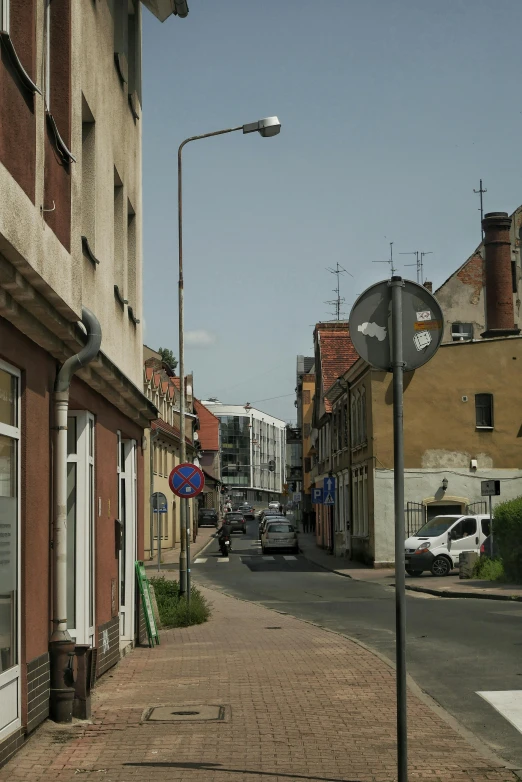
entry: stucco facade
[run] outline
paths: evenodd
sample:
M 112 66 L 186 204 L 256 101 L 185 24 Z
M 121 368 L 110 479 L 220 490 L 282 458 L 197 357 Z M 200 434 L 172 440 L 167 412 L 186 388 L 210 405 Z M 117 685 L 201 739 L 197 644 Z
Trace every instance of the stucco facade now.
M 0 763 L 7 758 L 49 714 L 51 688 L 49 642 L 55 622 L 65 623 L 72 643 L 90 649 L 86 674 L 95 679 L 117 662 L 122 652 L 142 637 L 135 586 L 135 561 L 144 555 L 144 511 L 149 499 L 144 485 L 145 431 L 159 412 L 142 391 L 141 284 L 141 7 L 138 0 L 100 0 L 93 2 L 10 0 L 10 27 L 2 30 L 0 69 L 0 287 L 0 485 L 0 518 L 8 537 L 7 556 L 0 558 Z M 52 440 L 57 429 L 68 431 L 66 460 L 60 473 L 67 489 L 67 617 L 53 615 L 53 551 L 56 528 L 51 489 L 58 463 Z M 53 412 L 55 378 L 61 365 L 85 346 L 85 329 L 78 324 L 86 307 L 102 327 L 101 349 L 89 364 L 79 367 L 70 384 L 67 426 L 57 427 Z
M 443 345 L 428 364 L 404 377 L 404 436 L 406 529 L 412 532 L 434 513 L 465 511 L 486 512 L 480 486 L 481 480 L 496 479 L 501 481 L 501 500 L 522 495 L 522 453 L 520 443 L 521 423 L 517 417 L 522 340 L 519 336 L 466 342 L 451 342 Z M 350 449 L 349 468 L 344 464 L 342 452 L 332 455 L 339 463 L 336 473 L 350 472 L 350 501 L 344 500 L 344 518 L 340 517 L 341 499 L 337 510 L 338 530 L 346 523 L 347 535 L 336 543 L 342 554 L 342 546 L 353 557 L 377 566 L 391 565 L 394 560 L 392 375 L 372 369 L 360 359 L 342 378 L 345 390 L 337 386 L 328 391 L 335 411 L 346 402 L 350 407 L 350 416 L 346 420 Z M 487 395 L 491 406 L 491 425 L 483 425 L 479 406 L 483 395 Z M 447 480 L 447 488 L 443 489 L 443 479 Z M 357 413 L 357 398 L 361 406 Z

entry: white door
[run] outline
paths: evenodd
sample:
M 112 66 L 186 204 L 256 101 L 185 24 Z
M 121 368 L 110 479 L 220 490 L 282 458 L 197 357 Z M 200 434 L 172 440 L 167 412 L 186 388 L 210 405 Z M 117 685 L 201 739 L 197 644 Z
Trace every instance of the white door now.
M 120 640 L 131 642 L 134 638 L 135 565 L 137 555 L 136 538 L 137 512 L 136 503 L 137 499 L 136 490 L 136 440 L 123 440 L 118 432 L 118 479 L 119 501 L 119 519 L 121 524 L 122 538 L 119 556 L 119 587 L 120 609 Z
M 70 636 L 79 644 L 87 644 L 94 646 L 95 604 L 95 517 L 94 494 L 94 438 L 95 432 L 94 417 L 86 411 L 69 411 L 67 434 L 67 623 Z
M 21 725 L 20 705 L 21 693 L 20 684 L 20 528 L 20 403 L 20 376 L 17 370 L 0 361 L 0 741 Z
M 477 520 L 472 517 L 464 517 L 450 530 L 451 544 L 450 552 L 454 561 L 458 563 L 460 552 L 479 551 L 479 532 L 477 526 Z

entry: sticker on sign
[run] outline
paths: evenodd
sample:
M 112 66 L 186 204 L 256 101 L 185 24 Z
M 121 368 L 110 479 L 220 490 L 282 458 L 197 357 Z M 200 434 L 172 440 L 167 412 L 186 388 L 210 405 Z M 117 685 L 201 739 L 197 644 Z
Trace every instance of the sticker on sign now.
M 431 320 L 431 311 L 429 310 L 426 310 L 422 311 L 416 312 L 416 317 L 417 321 L 427 321 Z

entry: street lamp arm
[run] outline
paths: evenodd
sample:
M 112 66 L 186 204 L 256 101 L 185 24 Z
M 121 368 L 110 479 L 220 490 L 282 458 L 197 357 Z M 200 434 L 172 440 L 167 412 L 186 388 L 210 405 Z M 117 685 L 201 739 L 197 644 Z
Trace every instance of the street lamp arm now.
M 178 151 L 178 164 L 180 159 L 182 150 L 184 146 L 188 143 L 192 141 L 203 139 L 215 136 L 222 135 L 236 131 L 243 130 L 244 125 L 236 127 L 225 129 L 213 132 L 200 135 L 193 136 L 186 139 L 180 144 Z

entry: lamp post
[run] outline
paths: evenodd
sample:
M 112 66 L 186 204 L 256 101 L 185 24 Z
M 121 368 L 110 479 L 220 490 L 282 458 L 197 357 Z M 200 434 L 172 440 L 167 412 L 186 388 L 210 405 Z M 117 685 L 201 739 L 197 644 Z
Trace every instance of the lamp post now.
M 178 254 L 179 272 L 178 295 L 179 317 L 179 364 L 180 386 L 180 463 L 186 462 L 185 415 L 184 356 L 184 300 L 182 223 L 182 152 L 185 145 L 192 141 L 226 134 L 237 131 L 243 131 L 243 134 L 257 132 L 263 137 L 271 137 L 280 133 L 281 125 L 277 117 L 269 117 L 256 122 L 187 138 L 180 145 L 178 151 Z M 180 593 L 190 599 L 190 529 L 187 523 L 188 516 L 185 501 L 181 498 L 180 510 L 181 545 L 179 565 Z

